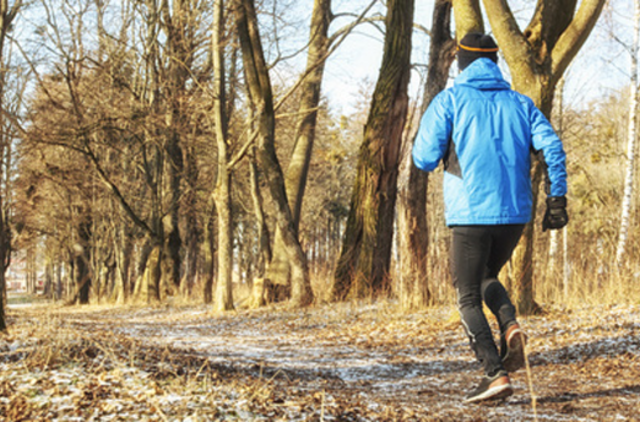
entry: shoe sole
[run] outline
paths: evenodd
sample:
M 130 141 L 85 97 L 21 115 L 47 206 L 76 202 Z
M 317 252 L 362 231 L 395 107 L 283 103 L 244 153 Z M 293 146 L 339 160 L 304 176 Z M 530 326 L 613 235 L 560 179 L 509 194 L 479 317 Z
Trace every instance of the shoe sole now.
M 513 389 L 511 384 L 507 384 L 494 387 L 489 389 L 480 395 L 465 399 L 465 403 L 475 403 L 483 401 L 496 400 L 508 397 L 513 394 Z
M 503 365 L 506 371 L 510 372 L 514 372 L 524 367 L 525 363 L 524 347 L 525 347 L 527 337 L 519 327 L 512 332 L 507 340 L 507 352 L 503 359 Z

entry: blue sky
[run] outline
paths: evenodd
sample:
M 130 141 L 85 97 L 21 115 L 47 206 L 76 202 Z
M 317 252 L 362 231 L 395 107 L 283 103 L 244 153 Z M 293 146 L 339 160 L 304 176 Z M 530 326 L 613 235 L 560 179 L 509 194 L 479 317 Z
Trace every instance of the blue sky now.
M 565 104 L 580 108 L 588 102 L 622 88 L 628 82 L 629 56 L 620 45 L 613 41 L 610 33 L 612 27 L 617 36 L 631 42 L 632 6 L 630 0 L 611 0 L 595 29 L 566 73 Z M 382 57 L 382 37 L 379 32 L 367 24 L 357 29 L 331 58 L 327 62 L 324 86 L 324 94 L 333 106 L 346 113 L 352 110 L 359 97 L 358 90 L 369 80 L 372 89 L 376 80 Z M 414 64 L 427 64 L 429 37 L 416 30 L 413 41 L 414 45 L 413 60 Z M 417 1 L 416 5 L 415 22 L 430 29 L 433 1 Z M 512 0 L 512 8 L 521 22 L 523 29 L 530 16 L 533 2 L 529 1 L 520 6 Z M 369 1 L 359 0 L 333 2 L 334 13 L 345 10 L 359 10 Z M 419 75 L 414 70 L 409 94 L 415 96 L 419 91 Z M 340 20 L 333 23 L 331 29 L 334 30 L 342 25 Z M 458 72 L 454 65 L 453 73 Z
M 628 80 L 629 57 L 620 45 L 613 41 L 610 32 L 614 32 L 619 37 L 630 43 L 633 10 L 631 0 L 610 0 L 608 6 L 593 33 L 568 71 L 565 98 L 565 103 L 577 107 L 621 88 Z M 361 90 L 373 90 L 381 62 L 383 42 L 382 34 L 371 25 L 360 25 L 327 61 L 323 94 L 329 101 L 335 112 L 347 114 L 353 110 L 356 103 L 362 99 Z M 303 49 L 308 39 L 308 28 L 313 0 L 273 0 L 266 2 L 261 21 L 264 26 L 262 33 L 270 61 L 275 57 L 275 38 L 269 29 L 277 26 L 281 53 L 285 56 Z M 274 84 L 287 85 L 297 78 L 304 68 L 306 54 L 299 54 L 294 57 L 280 62 L 274 69 L 272 76 Z M 413 63 L 418 65 L 427 63 L 429 40 L 428 36 L 416 29 L 413 40 Z M 333 14 L 348 13 L 356 14 L 361 12 L 371 0 L 332 0 Z M 427 28 L 431 27 L 433 0 L 425 1 L 416 1 L 415 22 Z M 511 0 L 512 9 L 524 27 L 530 16 L 535 2 L 530 0 Z M 28 21 L 37 20 L 41 12 L 37 7 L 25 8 L 19 22 L 26 32 L 33 30 Z M 410 95 L 415 98 L 421 93 L 419 72 L 414 70 L 410 87 Z M 353 15 L 333 20 L 331 32 L 335 31 L 353 20 Z M 380 0 L 373 9 L 380 13 L 386 12 Z M 271 5 L 275 6 L 273 17 L 269 15 Z M 118 5 L 118 0 L 111 0 L 114 6 Z M 456 65 L 451 73 L 456 73 Z
M 382 34 L 370 25 L 362 25 L 343 43 L 338 51 L 328 60 L 326 68 L 326 77 L 324 85 L 324 93 L 332 103 L 348 112 L 359 98 L 359 91 L 366 81 L 375 84 L 382 58 L 383 43 Z M 414 64 L 428 64 L 428 36 L 420 31 L 415 31 L 413 39 L 413 51 L 412 60 Z M 415 22 L 427 28 L 431 27 L 432 2 L 416 1 Z M 346 4 L 353 9 L 356 4 L 360 7 L 369 2 L 359 0 L 350 2 L 342 1 L 333 6 L 336 13 Z M 412 96 L 418 89 L 419 76 L 415 71 L 412 76 L 412 85 L 410 89 Z M 332 29 L 340 27 L 340 22 L 336 22 Z M 385 12 L 379 6 L 378 11 Z

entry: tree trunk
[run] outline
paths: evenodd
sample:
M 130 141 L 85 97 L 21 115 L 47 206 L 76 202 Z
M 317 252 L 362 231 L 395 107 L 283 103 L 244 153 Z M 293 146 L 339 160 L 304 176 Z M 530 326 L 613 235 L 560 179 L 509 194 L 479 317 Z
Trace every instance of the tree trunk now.
M 134 298 L 141 303 L 158 303 L 161 299 L 161 284 L 162 272 L 161 268 L 162 264 L 162 246 L 157 244 L 152 246 L 151 246 L 144 266 L 144 270 L 140 275 L 134 293 Z
M 410 152 L 412 148 L 406 148 L 405 168 L 409 171 L 407 187 L 400 190 L 401 213 L 400 224 L 402 272 L 402 301 L 405 307 L 412 308 L 419 308 L 429 305 L 432 299 L 432 295 L 429 289 L 427 264 L 429 237 L 426 208 L 427 200 L 428 173 L 419 170 L 413 163 Z M 455 43 L 450 34 L 451 0 L 437 0 L 434 5 L 429 56 L 429 66 L 424 90 L 421 114 L 423 114 L 434 97 L 445 88 L 449 75 L 449 69 L 455 57 Z M 416 134 L 412 135 L 412 144 L 415 139 Z
M 55 272 L 56 276 L 55 285 L 55 292 L 54 299 L 57 301 L 62 299 L 64 290 L 63 279 L 62 275 L 63 261 L 61 261 L 55 264 Z
M 0 332 L 4 332 L 7 328 L 6 319 L 7 291 L 6 280 L 6 272 L 10 264 L 11 252 L 11 233 L 8 224 L 4 204 L 4 199 L 0 194 Z
M 635 155 L 637 136 L 636 124 L 638 101 L 638 59 L 640 24 L 640 0 L 634 0 L 634 30 L 633 43 L 630 49 L 631 65 L 629 104 L 628 139 L 627 143 L 626 168 L 622 202 L 618 244 L 616 251 L 616 262 L 619 267 L 622 265 L 626 247 L 629 229 L 632 204 L 632 199 L 634 195 L 634 179 Z
M 477 32 L 484 33 L 484 23 L 479 0 L 452 0 L 454 12 L 456 32 L 456 38 L 458 41 L 468 33 L 473 32 Z
M 26 263 L 25 270 L 26 288 L 27 294 L 32 295 L 36 293 L 36 273 L 35 269 L 36 255 L 36 245 L 28 245 L 26 253 Z
M 216 231 L 215 217 L 216 213 L 215 206 L 211 205 L 210 210 L 205 227 L 205 240 L 203 246 L 203 253 L 205 257 L 204 270 L 204 282 L 202 286 L 203 300 L 205 304 L 209 304 L 213 302 L 213 289 L 215 276 L 216 272 L 215 268 L 217 260 L 217 252 L 215 235 Z
M 110 304 L 115 290 L 116 266 L 117 266 L 115 256 L 115 247 L 111 244 L 111 249 L 107 252 L 108 254 L 106 258 L 104 259 L 102 269 L 101 267 L 102 279 L 102 286 L 100 294 L 100 299 Z
M 186 94 L 186 84 L 192 59 L 189 49 L 189 34 L 190 2 L 186 0 L 173 0 L 171 10 L 168 1 L 162 1 L 163 19 L 168 48 L 167 85 L 165 102 L 169 105 L 166 115 L 166 128 L 165 151 L 167 158 L 167 170 L 169 182 L 165 194 L 169 206 L 168 215 L 163 219 L 165 239 L 163 258 L 163 277 L 166 281 L 167 287 L 178 288 L 180 284 L 181 262 L 180 250 L 182 246 L 182 240 L 179 229 L 180 201 L 182 192 L 181 183 L 184 170 L 184 164 L 182 148 L 183 138 L 186 131 L 186 118 L 183 104 Z
M 53 296 L 53 264 L 51 258 L 47 255 L 45 258 L 45 264 L 44 283 L 43 296 L 48 299 L 51 299 Z
M 186 217 L 186 254 L 185 275 L 181 285 L 183 293 L 187 296 L 191 296 L 197 276 L 198 270 L 199 245 L 201 240 L 202 233 L 199 225 L 197 205 L 197 186 L 199 175 L 196 159 L 196 152 L 194 147 L 189 147 L 186 154 L 187 160 L 187 170 L 186 174 L 187 190 L 185 194 L 185 206 L 184 206 Z
M 180 137 L 176 130 L 172 129 L 172 134 L 167 142 L 167 158 L 169 182 L 167 189 L 164 195 L 169 204 L 169 210 L 168 215 L 164 217 L 162 221 L 163 225 L 164 241 L 162 257 L 162 283 L 169 294 L 172 294 L 179 289 L 181 268 L 181 259 L 180 252 L 182 245 L 182 241 L 179 228 L 181 185 L 183 166 L 182 150 L 180 144 Z M 172 122 L 180 117 L 173 116 Z
M 123 221 L 116 229 L 117 233 L 116 238 L 116 243 L 114 246 L 116 257 L 116 264 L 115 287 L 112 297 L 114 302 L 118 304 L 123 304 L 127 302 L 129 298 L 131 290 L 130 281 L 130 276 L 131 256 L 133 252 L 133 243 L 131 238 L 132 234 L 127 230 L 128 224 Z
M 233 223 L 231 209 L 231 170 L 229 166 L 229 156 L 227 140 L 226 94 L 225 90 L 224 65 L 224 46 L 221 41 L 224 29 L 223 20 L 223 0 L 214 0 L 214 16 L 212 34 L 212 47 L 214 87 L 214 100 L 213 109 L 218 159 L 217 164 L 217 180 L 213 196 L 217 213 L 218 223 L 218 273 L 214 304 L 214 309 L 219 312 L 227 311 L 234 309 L 232 290 L 233 262 Z
M 107 287 L 107 264 L 106 266 L 108 252 L 107 249 L 107 245 L 102 243 L 106 240 L 106 233 L 102 231 L 95 223 L 89 241 L 91 245 L 90 248 L 91 253 L 89 263 L 92 270 L 92 279 L 90 296 L 93 298 L 95 303 L 100 303 L 104 297 Z M 96 203 L 92 197 L 91 204 L 92 209 L 96 208 Z
M 258 234 L 258 261 L 256 266 L 257 276 L 261 278 L 265 276 L 266 269 L 272 259 L 272 255 L 269 232 L 264 213 L 263 200 L 260 190 L 258 170 L 255 158 L 253 155 L 250 160 L 250 175 L 251 193 Z
M 407 86 L 409 81 L 411 44 L 414 4 L 414 0 L 392 0 L 387 3 L 386 31 L 383 60 L 364 134 L 358 160 L 356 181 L 352 196 L 346 230 L 341 253 L 337 266 L 331 294 L 333 300 L 343 300 L 349 296 L 362 298 L 389 292 L 388 274 L 390 261 L 394 217 L 400 149 L 408 106 Z
M 0 267 L 0 332 L 3 332 L 7 330 L 6 315 L 7 298 L 6 273 L 5 271 L 1 271 L 2 269 Z M 2 249 L 5 249 L 0 244 L 0 259 L 5 258 L 6 252 Z M 0 262 L 4 263 L 4 260 Z
M 143 303 L 149 303 L 158 302 L 161 297 L 161 252 L 163 248 L 157 238 L 147 238 L 144 243 L 140 256 L 138 266 L 138 276 L 135 285 L 133 295 L 134 300 Z
M 561 281 L 557 279 L 559 275 L 558 266 L 558 253 L 560 241 L 559 232 L 556 230 L 550 230 L 549 237 L 549 246 L 546 276 L 547 285 L 553 288 L 561 289 Z M 564 93 L 565 79 L 563 76 L 559 81 L 556 87 L 555 102 L 552 115 L 554 116 L 553 122 L 556 132 L 561 139 L 563 139 L 564 121 Z
M 569 282 L 570 270 L 568 248 L 568 231 L 566 225 L 562 230 L 563 240 L 562 247 L 563 267 L 562 276 L 563 296 L 565 301 L 569 299 L 569 294 L 570 286 Z
M 70 303 L 70 299 L 73 293 L 73 278 L 75 273 L 74 262 L 73 257 L 69 253 L 70 256 L 65 260 L 66 270 L 65 272 L 66 274 L 63 281 L 63 291 L 61 297 L 66 299 L 65 303 Z
M 217 258 L 218 256 L 217 278 L 214 302 L 214 309 L 219 312 L 234 310 L 232 290 L 233 264 L 233 226 L 231 208 L 231 176 L 225 166 L 219 173 L 218 180 L 214 196 L 216 203 L 216 207 L 218 223 L 218 245 Z
M 257 308 L 265 305 L 271 302 L 284 300 L 290 296 L 290 286 L 284 285 L 277 285 L 271 284 L 266 276 L 266 271 L 272 259 L 272 255 L 269 231 L 267 226 L 263 208 L 263 199 L 260 191 L 258 170 L 255 158 L 253 155 L 250 160 L 250 172 L 251 192 L 254 212 L 258 234 L 258 254 L 256 266 L 256 274 L 252 282 L 250 298 L 247 303 L 247 307 L 252 308 Z
M 4 168 L 0 168 L 2 183 L 5 187 L 5 191 L 0 193 L 0 332 L 6 331 L 7 325 L 6 326 L 5 314 L 7 294 L 6 289 L 6 272 L 10 263 L 11 247 L 11 233 L 9 225 L 7 208 L 9 179 L 4 176 L 10 174 L 10 164 L 4 161 L 6 150 L 10 148 L 9 140 L 9 136 L 4 129 L 0 137 L 1 155 Z M 13 26 L 13 21 L 22 4 L 20 1 L 16 1 L 10 8 L 8 0 L 1 0 L 0 5 L 0 109 L 3 115 L 0 118 L 0 122 L 4 120 L 5 105 L 4 100 L 6 77 L 6 71 L 4 50 L 4 46 L 7 34 Z M 2 128 L 6 127 L 3 123 Z
M 276 155 L 274 142 L 275 134 L 275 114 L 273 106 L 273 98 L 270 79 L 265 61 L 258 29 L 258 23 L 253 0 L 235 0 L 238 32 L 242 51 L 245 75 L 251 98 L 257 111 L 257 158 L 262 171 L 266 178 L 273 201 L 276 207 L 276 223 L 282 234 L 283 244 L 287 251 L 291 267 L 291 295 L 290 304 L 294 307 L 299 307 L 311 304 L 313 300 L 313 294 L 310 284 L 306 258 L 298 240 L 292 213 L 288 203 L 284 182 L 284 177 Z
M 285 177 L 285 187 L 296 230 L 298 230 L 304 194 L 315 136 L 318 109 L 325 64 L 329 48 L 329 40 L 328 33 L 331 20 L 331 0 L 315 0 L 312 12 L 306 70 L 307 75 L 301 87 L 301 98 L 298 111 L 301 117 L 297 127 L 294 147 Z M 281 233 L 276 227 L 273 255 L 269 267 L 267 278 L 274 281 L 289 283 L 289 263 L 286 249 L 283 244 Z
M 6 285 L 6 274 L 1 272 L 0 277 L 0 332 L 4 332 L 7 330 L 6 315 L 7 292 Z
M 92 223 L 88 213 L 83 215 L 86 210 L 81 210 L 77 218 L 82 219 L 78 227 L 77 240 L 76 244 L 73 246 L 75 255 L 74 260 L 75 294 L 71 301 L 72 304 L 88 304 L 90 299 L 90 294 L 92 283 L 91 254 L 90 242 L 92 233 L 91 232 Z

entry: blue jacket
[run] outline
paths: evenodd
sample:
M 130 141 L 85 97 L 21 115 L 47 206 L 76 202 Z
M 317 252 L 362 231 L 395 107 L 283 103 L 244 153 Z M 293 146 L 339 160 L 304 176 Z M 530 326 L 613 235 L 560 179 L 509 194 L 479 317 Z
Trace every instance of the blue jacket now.
M 425 171 L 433 171 L 442 159 L 445 165 L 444 184 L 445 215 L 447 225 L 479 225 L 524 224 L 531 220 L 532 212 L 532 194 L 530 173 L 531 163 L 531 151 L 542 151 L 547 168 L 550 185 L 549 196 L 564 196 L 567 190 L 566 181 L 565 154 L 561 142 L 550 124 L 531 99 L 510 89 L 509 83 L 505 81 L 497 65 L 487 58 L 480 58 L 471 63 L 456 79 L 453 87 L 443 91 L 436 96 L 422 118 L 412 153 L 416 166 Z

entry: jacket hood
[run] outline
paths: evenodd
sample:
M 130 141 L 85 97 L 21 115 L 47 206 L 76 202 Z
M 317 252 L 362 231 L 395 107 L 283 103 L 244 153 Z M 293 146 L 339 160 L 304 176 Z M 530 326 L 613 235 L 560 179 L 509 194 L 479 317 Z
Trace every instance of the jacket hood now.
M 478 58 L 461 72 L 455 80 L 454 85 L 468 86 L 476 89 L 485 90 L 497 90 L 510 89 L 510 84 L 504 79 L 500 70 L 496 63 L 487 58 Z

